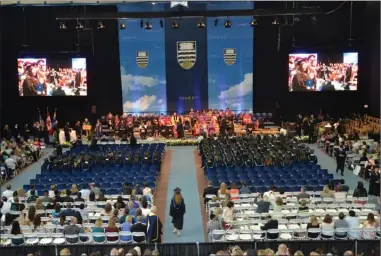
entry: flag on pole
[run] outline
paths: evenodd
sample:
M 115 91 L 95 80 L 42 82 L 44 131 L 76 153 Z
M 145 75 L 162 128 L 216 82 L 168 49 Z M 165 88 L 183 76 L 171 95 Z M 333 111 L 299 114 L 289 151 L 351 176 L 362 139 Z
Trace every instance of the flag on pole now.
M 50 136 L 52 133 L 52 124 L 48 108 L 47 109 L 47 113 L 46 124 L 47 130 Z
M 52 120 L 52 128 L 54 128 L 56 120 L 56 110 L 58 109 L 55 109 Z
M 41 126 L 44 127 L 45 124 L 43 118 L 42 118 L 40 110 L 38 108 L 39 116 L 39 121 Z

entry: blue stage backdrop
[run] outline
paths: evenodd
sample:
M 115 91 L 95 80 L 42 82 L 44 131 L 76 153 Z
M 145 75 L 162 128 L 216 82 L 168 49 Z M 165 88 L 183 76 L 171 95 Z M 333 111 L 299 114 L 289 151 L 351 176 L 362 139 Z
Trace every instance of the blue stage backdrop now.
M 188 111 L 190 108 L 201 109 L 208 107 L 208 96 L 207 47 L 206 33 L 207 28 L 201 29 L 197 27 L 197 23 L 201 20 L 197 18 L 185 18 L 183 19 L 166 19 L 165 24 L 166 56 L 166 70 L 167 92 L 167 107 L 169 111 L 177 111 L 181 113 Z M 200 3 L 188 2 L 189 7 L 184 10 L 201 10 L 206 8 L 206 4 Z M 173 30 L 172 25 L 173 20 L 178 20 L 179 28 Z M 164 8 L 169 9 L 169 4 L 166 4 Z
M 236 111 L 249 110 L 253 110 L 253 51 L 254 35 L 253 28 L 249 25 L 253 17 L 229 17 L 231 24 L 231 28 L 224 28 L 225 19 L 219 19 L 216 27 L 214 18 L 208 18 L 207 25 L 207 39 L 208 49 L 207 53 L 208 65 L 208 100 L 210 109 L 222 109 L 229 108 Z M 208 3 L 208 10 L 237 9 L 245 9 L 254 8 L 254 2 L 241 2 L 228 2 Z
M 123 109 L 124 112 L 165 112 L 167 108 L 166 80 L 165 41 L 165 37 L 164 28 L 160 27 L 159 19 L 148 20 L 152 23 L 152 30 L 146 30 L 140 27 L 140 19 L 134 20 L 124 20 L 127 29 L 119 30 L 120 66 L 121 70 Z M 119 12 L 125 11 L 132 12 L 134 11 L 161 10 L 165 7 L 161 5 L 154 6 L 150 3 L 136 3 L 138 4 L 118 5 Z

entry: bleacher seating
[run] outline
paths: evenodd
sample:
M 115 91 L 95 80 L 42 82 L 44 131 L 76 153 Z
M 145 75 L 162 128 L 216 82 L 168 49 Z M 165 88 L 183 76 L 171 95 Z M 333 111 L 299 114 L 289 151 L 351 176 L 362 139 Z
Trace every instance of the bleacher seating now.
M 121 194 L 123 190 L 123 182 L 127 181 L 131 184 L 136 185 L 136 184 L 143 185 L 143 183 L 148 183 L 150 188 L 155 189 L 157 176 L 160 171 L 160 164 L 163 154 L 165 148 L 165 144 L 159 143 L 153 144 L 142 144 L 137 147 L 131 147 L 125 144 L 117 145 L 119 144 L 98 145 L 97 150 L 93 150 L 89 147 L 84 145 L 76 147 L 65 153 L 63 157 L 69 156 L 72 158 L 82 155 L 88 155 L 93 156 L 91 159 L 91 168 L 88 170 L 80 166 L 76 167 L 72 166 L 67 167 L 61 166 L 55 166 L 46 159 L 46 163 L 41 168 L 41 174 L 37 174 L 35 179 L 30 179 L 30 184 L 34 185 L 40 196 L 42 195 L 44 190 L 49 190 L 51 184 L 56 184 L 59 190 L 70 189 L 72 184 L 77 184 L 80 188 L 84 184 L 95 183 L 99 184 L 99 187 L 104 190 L 107 195 Z M 106 155 L 110 152 L 121 154 L 121 162 L 103 162 L 96 159 L 96 155 Z M 154 154 L 159 154 L 160 162 L 156 163 L 151 162 L 144 162 L 147 152 L 151 160 Z M 140 156 L 141 161 L 132 163 L 126 160 L 127 156 L 134 156 L 137 152 Z M 23 186 L 23 190 L 29 190 L 29 184 Z

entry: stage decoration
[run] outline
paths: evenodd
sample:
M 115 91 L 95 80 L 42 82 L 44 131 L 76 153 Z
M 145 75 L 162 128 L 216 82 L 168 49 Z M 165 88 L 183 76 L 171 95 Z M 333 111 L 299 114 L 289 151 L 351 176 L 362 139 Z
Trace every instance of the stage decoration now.
M 297 139 L 299 141 L 305 142 L 309 141 L 309 136 L 296 136 L 295 139 Z
M 137 51 L 136 55 L 136 59 L 137 65 L 141 68 L 146 68 L 148 64 L 148 52 L 146 51 Z
M 236 49 L 234 48 L 225 48 L 224 51 L 224 62 L 228 65 L 233 65 L 236 61 Z
M 169 7 L 173 8 L 177 6 L 188 7 L 188 1 L 171 1 L 171 6 Z
M 179 65 L 183 68 L 187 70 L 192 68 L 196 62 L 196 41 L 180 41 L 178 42 L 177 43 L 177 58 Z

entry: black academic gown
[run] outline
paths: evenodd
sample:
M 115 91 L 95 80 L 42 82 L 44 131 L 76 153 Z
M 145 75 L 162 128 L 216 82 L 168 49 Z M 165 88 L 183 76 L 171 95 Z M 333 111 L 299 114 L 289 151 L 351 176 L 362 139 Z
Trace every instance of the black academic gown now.
M 174 198 L 172 198 L 170 208 L 170 214 L 169 214 L 172 218 L 172 222 L 174 226 L 177 230 L 182 230 L 183 226 L 184 215 L 186 211 L 184 202 L 183 200 L 180 204 L 176 204 L 174 200 Z
M 370 178 L 369 182 L 369 186 L 368 195 L 379 196 L 380 196 L 380 184 L 378 183 L 376 183 L 380 181 L 380 174 L 378 173 L 372 172 Z

